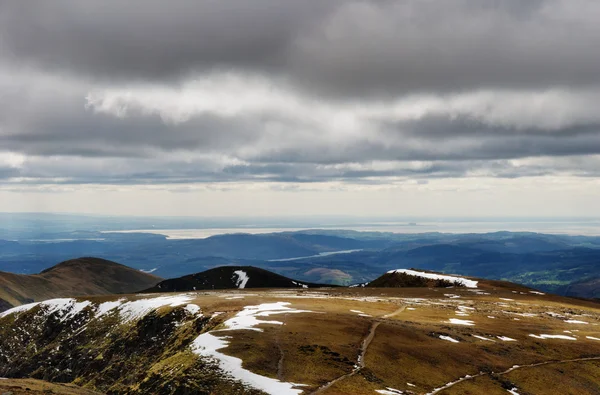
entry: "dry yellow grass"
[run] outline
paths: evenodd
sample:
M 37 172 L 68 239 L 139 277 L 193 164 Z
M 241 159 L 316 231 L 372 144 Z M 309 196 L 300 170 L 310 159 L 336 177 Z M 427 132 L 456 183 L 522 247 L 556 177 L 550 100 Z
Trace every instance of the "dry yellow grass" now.
M 101 395 L 101 393 L 78 387 L 72 384 L 67 384 L 49 383 L 44 381 L 32 379 L 0 379 L 0 394 L 25 395 L 45 395 L 49 394 L 66 395 Z
M 214 316 L 209 329 L 224 329 L 222 323 L 248 306 L 277 302 L 290 302 L 290 307 L 312 312 L 259 317 L 263 320 L 281 321 L 283 326 L 265 323 L 258 326 L 263 331 L 239 330 L 215 332 L 215 336 L 227 336 L 228 346 L 220 350 L 224 354 L 240 358 L 244 368 L 261 375 L 285 381 L 304 384 L 304 394 L 374 394 L 376 390 L 393 388 L 408 394 L 426 394 L 469 375 L 474 376 L 436 392 L 442 394 L 501 394 L 513 386 L 520 389 L 519 394 L 598 394 L 600 375 L 600 315 L 600 305 L 592 302 L 531 293 L 526 289 L 501 283 L 483 282 L 477 292 L 463 288 L 441 289 L 381 289 L 369 288 L 302 290 L 202 291 L 188 294 L 201 309 L 204 316 Z M 531 334 L 538 336 L 543 334 L 565 336 L 570 338 L 548 339 L 533 338 Z M 154 294 L 125 296 L 131 300 L 161 296 Z M 506 372 L 515 365 L 537 365 Z M 169 359 L 158 370 L 171 370 Z M 564 362 L 581 358 L 597 358 L 592 360 Z M 91 298 L 104 302 L 111 297 Z M 359 363 L 358 355 L 363 355 L 363 363 Z M 460 325 L 466 321 L 474 325 Z

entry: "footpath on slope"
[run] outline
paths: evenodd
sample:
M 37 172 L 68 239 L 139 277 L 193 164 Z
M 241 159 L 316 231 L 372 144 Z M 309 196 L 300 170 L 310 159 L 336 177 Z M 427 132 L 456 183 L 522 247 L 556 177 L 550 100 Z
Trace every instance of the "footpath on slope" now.
M 367 334 L 363 340 L 357 362 L 353 371 L 338 377 L 335 379 L 323 385 L 309 395 L 321 393 L 335 384 L 360 372 L 365 366 L 365 357 L 369 346 L 375 336 L 377 328 L 382 323 L 381 319 L 385 319 L 390 318 L 402 312 L 406 309 L 406 306 L 402 306 L 393 312 L 374 319 Z

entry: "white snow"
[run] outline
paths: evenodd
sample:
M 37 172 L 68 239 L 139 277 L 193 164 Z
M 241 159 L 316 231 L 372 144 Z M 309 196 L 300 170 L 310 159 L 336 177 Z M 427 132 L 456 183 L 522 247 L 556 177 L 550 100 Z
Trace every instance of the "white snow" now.
M 235 284 L 239 289 L 244 289 L 249 279 L 247 273 L 241 270 L 236 270 L 238 271 L 234 271 L 234 275 L 237 275 L 237 279 L 235 279 L 234 278 Z
M 538 339 L 554 339 L 573 340 L 577 340 L 577 338 L 571 336 L 563 335 L 557 335 L 541 334 L 539 335 L 531 334 L 528 336 Z
M 586 336 L 587 339 L 593 340 L 600 341 L 600 338 L 590 336 Z
M 510 394 L 515 395 L 521 395 L 517 392 L 518 390 L 519 389 L 515 387 L 511 388 L 513 389 L 507 390 Z
M 470 320 L 466 320 L 454 318 L 450 318 L 448 322 L 452 324 L 460 325 L 473 326 L 476 324 L 474 322 Z
M 75 299 L 69 298 L 56 298 L 37 303 L 33 303 L 16 307 L 8 310 L 0 314 L 0 318 L 12 314 L 27 311 L 38 305 L 44 309 L 45 314 L 51 314 L 56 313 L 61 322 L 76 315 L 92 303 L 88 301 L 77 302 Z
M 199 313 L 201 310 L 199 306 L 195 304 L 187 304 L 184 309 L 192 315 L 195 315 Z
M 572 324 L 589 324 L 588 322 L 577 320 L 566 320 L 563 322 L 567 323 Z
M 33 308 L 40 304 L 38 303 L 40 302 L 34 302 L 36 303 L 32 303 L 19 306 L 9 309 L 1 313 L 0 314 L 0 318 L 2 318 L 11 314 L 14 314 L 23 312 L 28 311 Z
M 500 300 L 509 301 L 514 301 L 514 299 L 508 298 L 499 298 Z
M 142 318 L 149 313 L 164 306 L 176 307 L 186 304 L 194 298 L 186 295 L 174 295 L 172 296 L 164 296 L 146 299 L 142 299 L 126 302 L 122 299 L 112 302 L 106 302 L 99 305 L 97 310 L 96 317 L 99 317 L 112 311 L 117 311 L 122 319 L 122 322 L 126 322 Z
M 301 287 L 306 289 L 309 288 L 306 284 L 295 282 L 297 281 L 292 281 L 292 283 L 296 285 L 301 286 Z
M 486 337 L 477 335 L 472 335 L 473 337 L 483 340 L 493 342 L 495 342 L 495 340 L 490 339 Z
M 365 317 L 371 317 L 373 316 L 368 314 L 364 314 L 360 313 L 362 314 L 358 314 L 358 316 Z
M 545 293 L 537 291 L 529 291 L 530 293 L 540 295 L 545 295 Z
M 513 341 L 517 341 L 516 340 L 509 337 L 503 336 L 497 336 L 497 338 L 503 341 L 509 342 Z
M 375 390 L 377 393 L 385 395 L 400 395 L 404 394 L 404 392 L 387 386 L 385 390 Z
M 96 317 L 100 317 L 106 314 L 122 304 L 125 300 L 126 299 L 120 299 L 116 301 L 112 301 L 101 303 L 97 308 L 96 313 Z
M 415 387 L 417 386 L 411 383 L 409 383 L 407 382 L 406 384 L 411 387 Z
M 443 280 L 460 283 L 463 286 L 469 288 L 477 288 L 478 281 L 470 280 L 465 278 L 454 276 L 447 275 L 443 275 L 432 273 L 421 272 L 407 269 L 397 269 L 386 272 L 389 273 L 402 273 L 413 276 L 437 280 Z
M 398 390 L 394 390 L 386 389 L 384 390 L 375 390 L 377 393 L 385 395 L 399 395 L 403 394 L 403 392 Z
M 439 337 L 440 339 L 448 341 L 454 343 L 459 343 L 459 341 L 449 336 L 441 335 Z
M 270 321 L 260 320 L 255 317 L 266 317 L 277 314 L 295 313 L 312 312 L 308 310 L 299 310 L 287 307 L 291 303 L 287 302 L 277 302 L 275 303 L 267 303 L 256 306 L 246 306 L 243 310 L 239 312 L 232 318 L 224 322 L 225 326 L 227 326 L 229 330 L 236 330 L 245 329 L 259 331 L 263 330 L 259 328 L 254 328 L 254 326 L 264 323 L 269 324 L 283 324 L 282 322 L 276 321 Z
M 267 303 L 255 306 L 247 306 L 232 318 L 224 322 L 225 329 L 212 331 L 199 335 L 192 344 L 192 351 L 200 355 L 214 358 L 223 370 L 234 378 L 269 394 L 285 395 L 290 394 L 301 394 L 302 390 L 294 388 L 301 385 L 281 381 L 256 374 L 243 368 L 241 359 L 226 355 L 218 351 L 228 346 L 227 336 L 216 337 L 213 333 L 240 330 L 251 330 L 262 331 L 262 329 L 253 327 L 260 324 L 283 324 L 283 322 L 260 320 L 255 317 L 266 317 L 276 314 L 311 312 L 306 310 L 299 310 L 288 307 L 289 302 L 277 302 L 275 303 Z
M 444 294 L 444 296 L 445 296 L 452 299 L 460 298 L 460 295 L 452 294 Z
M 217 360 L 221 369 L 235 378 L 255 388 L 270 394 L 299 394 L 304 391 L 295 388 L 293 384 L 262 376 L 251 372 L 243 368 L 241 359 L 223 354 L 218 351 L 228 346 L 229 342 L 210 333 L 204 333 L 196 338 L 192 345 L 193 352 L 206 357 L 211 357 Z
M 349 310 L 354 313 L 360 313 L 358 314 L 363 313 L 365 312 L 358 310 L 357 310 Z
M 416 309 L 412 307 L 408 307 L 407 310 L 416 310 Z

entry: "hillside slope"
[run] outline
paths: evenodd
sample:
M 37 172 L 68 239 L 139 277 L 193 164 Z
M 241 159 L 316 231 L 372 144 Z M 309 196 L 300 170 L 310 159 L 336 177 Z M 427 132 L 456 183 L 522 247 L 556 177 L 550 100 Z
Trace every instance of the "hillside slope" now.
M 250 266 L 222 266 L 202 272 L 185 276 L 178 278 L 165 280 L 154 286 L 141 292 L 181 292 L 197 290 L 218 289 L 270 288 L 311 288 L 318 287 L 321 285 L 296 281 L 278 274 L 262 269 Z
M 433 288 L 399 288 L 269 289 L 211 291 L 148 295 L 144 294 L 49 300 L 15 308 L 0 315 L 0 377 L 41 379 L 53 382 L 71 383 L 110 395 L 199 394 L 240 395 L 293 395 L 318 393 L 323 395 L 422 394 L 508 394 L 561 394 L 598 395 L 600 379 L 600 304 L 524 290 L 520 287 L 478 280 L 477 287 Z
M 28 275 L 0 272 L 0 311 L 4 311 L 12 306 L 59 297 L 114 294 L 135 292 L 154 285 L 159 282 L 161 278 L 108 260 L 87 257 L 70 260 L 60 263 L 38 274 Z

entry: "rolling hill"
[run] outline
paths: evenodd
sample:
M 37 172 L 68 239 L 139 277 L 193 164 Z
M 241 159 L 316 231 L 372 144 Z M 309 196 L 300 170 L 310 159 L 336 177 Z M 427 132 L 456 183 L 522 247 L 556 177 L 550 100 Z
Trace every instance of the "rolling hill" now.
M 91 295 L 100 295 L 135 292 L 154 285 L 159 282 L 162 278 L 110 261 L 97 258 L 84 257 L 63 262 L 34 275 L 28 275 L 0 272 L 0 311 L 6 311 L 9 307 L 52 298 Z
M 295 289 L 243 289 L 54 299 L 15 308 L 0 314 L 0 377 L 41 379 L 55 383 L 76 384 L 85 389 L 111 395 L 197 394 L 358 395 L 385 394 L 563 394 L 596 395 L 600 382 L 600 304 L 532 291 L 517 285 L 470 277 L 466 286 L 448 289 L 435 287 Z M 66 394 L 62 389 L 52 387 L 53 393 Z M 248 284 L 254 273 L 247 268 Z
M 197 290 L 218 289 L 270 288 L 311 288 L 323 286 L 321 285 L 297 281 L 266 270 L 250 266 L 222 266 L 199 273 L 189 275 L 178 278 L 165 280 L 150 288 L 141 292 L 181 292 Z

